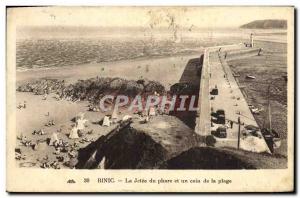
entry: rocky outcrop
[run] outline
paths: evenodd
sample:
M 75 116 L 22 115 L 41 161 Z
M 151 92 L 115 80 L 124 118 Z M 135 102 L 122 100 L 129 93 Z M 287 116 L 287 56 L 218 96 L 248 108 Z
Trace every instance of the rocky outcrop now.
M 146 80 L 146 79 L 134 81 L 135 80 L 128 80 L 120 78 L 98 77 L 85 80 L 80 80 L 73 84 L 66 85 L 62 79 L 62 81 L 55 79 L 44 79 L 33 82 L 26 83 L 18 87 L 16 91 L 25 92 L 32 92 L 37 95 L 50 94 L 52 93 L 57 94 L 60 99 L 67 98 L 73 101 L 81 100 L 85 100 L 96 103 L 106 94 L 115 95 L 125 95 L 131 97 L 133 97 L 139 94 L 142 95 L 151 95 L 155 92 L 161 94 L 161 95 L 166 92 L 165 87 L 161 84 L 159 82 Z

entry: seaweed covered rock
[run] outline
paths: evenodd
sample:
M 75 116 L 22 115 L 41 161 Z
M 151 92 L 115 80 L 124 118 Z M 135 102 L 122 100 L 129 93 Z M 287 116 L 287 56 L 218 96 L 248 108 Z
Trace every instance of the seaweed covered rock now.
M 192 95 L 197 93 L 198 91 L 199 93 L 199 87 L 194 85 L 190 83 L 177 83 L 173 85 L 170 88 L 170 93 L 173 95 Z
M 114 78 L 110 83 L 110 87 L 108 87 L 112 90 L 118 90 L 122 88 L 123 88 L 124 84 L 128 83 L 127 82 L 126 80 L 119 78 Z
M 115 91 L 119 94 L 127 95 L 128 96 L 133 97 L 137 95 L 137 94 L 141 94 L 144 90 L 144 86 L 140 84 L 139 84 L 135 81 L 131 80 L 127 80 L 119 78 L 114 78 L 110 83 L 109 89 L 110 93 L 111 91 Z
M 144 86 L 140 84 L 139 84 L 135 81 L 128 81 L 124 87 L 123 86 L 123 90 L 127 95 L 132 96 L 138 95 L 138 94 L 143 92 L 144 90 Z
M 142 95 L 150 95 L 156 92 L 161 94 L 165 93 L 165 89 L 163 85 L 156 81 L 140 80 L 137 81 L 118 78 L 103 77 L 103 78 L 96 77 L 85 80 L 78 80 L 75 84 L 70 84 L 66 86 L 64 81 L 53 79 L 45 79 L 22 85 L 17 88 L 17 91 L 24 92 L 32 92 L 39 95 L 46 94 L 54 93 L 58 94 L 60 98 L 66 98 L 73 101 L 84 100 L 89 101 L 93 103 L 98 103 L 104 95 L 125 95 L 130 97 L 134 97 L 139 94 Z
M 47 94 L 51 93 L 55 93 L 60 90 L 61 90 L 65 87 L 65 83 L 64 80 L 50 79 L 43 79 L 31 83 L 27 83 L 18 87 L 17 90 L 17 91 L 24 92 L 32 92 L 37 95 L 42 95 L 46 93 Z
M 145 86 L 145 92 L 149 94 L 153 94 L 155 92 L 160 93 L 158 94 L 162 94 L 165 93 L 165 89 L 163 85 L 156 81 L 149 81 Z

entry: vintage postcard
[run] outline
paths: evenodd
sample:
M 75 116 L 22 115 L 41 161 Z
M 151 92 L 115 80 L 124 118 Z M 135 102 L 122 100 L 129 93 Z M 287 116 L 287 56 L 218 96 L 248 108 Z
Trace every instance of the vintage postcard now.
M 7 133 L 7 191 L 12 192 L 294 192 L 294 7 L 267 7 L 238 6 L 232 7 L 171 7 L 7 7 Z

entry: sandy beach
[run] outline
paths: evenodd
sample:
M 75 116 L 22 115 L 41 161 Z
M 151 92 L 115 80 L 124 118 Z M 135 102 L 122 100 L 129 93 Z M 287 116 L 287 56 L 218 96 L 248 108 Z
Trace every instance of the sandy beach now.
M 88 111 L 88 101 L 73 102 L 65 100 L 56 100 L 53 95 L 48 95 L 47 99 L 43 101 L 43 96 L 24 92 L 16 92 L 17 104 L 23 104 L 26 100 L 26 108 L 17 109 L 17 134 L 25 136 L 33 142 L 39 141 L 42 142 L 37 150 L 33 151 L 31 147 L 25 147 L 21 145 L 16 146 L 22 150 L 22 153 L 26 153 L 26 162 L 33 162 L 35 167 L 47 156 L 49 161 L 55 161 L 57 156 L 53 154 L 56 148 L 48 146 L 45 140 L 51 137 L 52 133 L 61 130 L 58 134 L 58 138 L 67 141 L 71 144 L 78 143 L 78 140 L 70 140 L 68 137 L 74 123 L 72 119 L 81 112 L 85 113 L 85 117 L 88 121 L 84 136 L 90 140 L 96 140 L 100 137 L 108 134 L 115 126 L 103 127 L 98 122 L 108 113 L 102 112 L 98 112 Z M 141 78 L 145 78 L 158 81 L 164 85 L 168 89 L 174 84 L 179 82 L 190 59 L 199 58 L 201 52 L 198 54 L 183 56 L 178 56 L 161 58 L 142 59 L 92 64 L 78 66 L 55 68 L 42 70 L 35 70 L 21 71 L 17 72 L 17 85 L 45 78 L 52 78 L 64 80 L 68 83 L 73 83 L 77 81 L 94 77 L 120 77 L 128 79 L 137 80 Z M 32 131 L 42 129 L 46 135 L 33 135 Z M 55 126 L 45 126 L 48 122 L 54 120 Z M 122 111 L 119 116 L 121 117 L 132 112 Z M 80 148 L 87 146 L 90 142 L 80 143 Z M 173 121 L 173 123 L 179 122 L 179 125 L 185 126 L 177 118 L 173 117 L 179 121 Z M 170 138 L 163 138 L 167 145 Z M 192 130 L 184 129 L 188 133 L 193 134 Z M 87 134 L 87 131 L 93 131 L 92 134 Z M 184 144 L 184 141 L 179 141 L 178 144 Z M 65 158 L 69 158 L 67 154 L 64 154 Z M 186 145 L 186 149 L 191 147 Z

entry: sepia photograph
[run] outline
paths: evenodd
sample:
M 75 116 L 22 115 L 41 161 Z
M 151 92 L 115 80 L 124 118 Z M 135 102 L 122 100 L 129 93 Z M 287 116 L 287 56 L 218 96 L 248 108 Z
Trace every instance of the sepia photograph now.
M 37 192 L 84 192 L 106 191 L 165 192 L 284 192 L 293 191 L 294 153 L 294 7 L 249 6 L 219 7 L 208 6 L 162 7 L 69 7 L 52 6 L 48 7 L 7 7 L 7 133 L 7 190 L 14 192 L 24 191 Z

